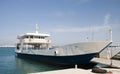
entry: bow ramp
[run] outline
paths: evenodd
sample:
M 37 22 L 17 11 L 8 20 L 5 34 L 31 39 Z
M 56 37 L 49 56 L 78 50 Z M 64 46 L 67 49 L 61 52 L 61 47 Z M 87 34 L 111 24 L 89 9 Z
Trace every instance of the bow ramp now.
M 106 48 L 99 54 L 99 57 L 102 58 L 108 59 L 113 57 L 119 53 L 120 53 L 120 43 L 114 43 L 114 42 L 111 44 Z

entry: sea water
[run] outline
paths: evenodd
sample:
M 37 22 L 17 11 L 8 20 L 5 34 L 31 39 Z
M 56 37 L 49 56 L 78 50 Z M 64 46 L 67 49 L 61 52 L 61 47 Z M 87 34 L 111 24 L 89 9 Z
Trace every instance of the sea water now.
M 23 74 L 32 73 L 41 72 L 55 70 L 61 69 L 61 67 L 60 67 L 49 65 L 44 64 L 30 60 L 24 59 L 19 58 L 15 56 L 15 51 L 14 53 L 15 48 L 9 47 L 10 48 L 6 47 L 8 48 L 4 47 L 0 47 L 0 74 Z

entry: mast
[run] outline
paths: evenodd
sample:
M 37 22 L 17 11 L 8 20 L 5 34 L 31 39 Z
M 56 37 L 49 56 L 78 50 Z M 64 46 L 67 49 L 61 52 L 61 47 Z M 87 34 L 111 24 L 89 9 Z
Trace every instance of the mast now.
M 110 42 L 112 42 L 112 28 L 109 29 L 110 35 Z M 110 58 L 112 56 L 112 47 L 109 51 Z M 109 58 L 110 60 L 110 64 L 112 67 L 112 60 L 113 59 Z
M 109 29 L 110 35 L 110 42 L 112 42 L 112 29 L 111 28 Z
M 38 34 L 39 33 L 38 29 L 39 31 L 38 24 L 36 24 L 35 33 Z

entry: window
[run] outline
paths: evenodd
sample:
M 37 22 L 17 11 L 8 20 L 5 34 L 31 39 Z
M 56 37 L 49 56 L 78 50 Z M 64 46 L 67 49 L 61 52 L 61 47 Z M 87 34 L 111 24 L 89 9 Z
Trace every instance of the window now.
M 41 39 L 44 39 L 46 37 L 41 37 Z
M 27 35 L 26 38 L 29 38 Z
M 39 36 L 34 36 L 34 38 L 39 38 Z
M 30 38 L 33 38 L 33 36 L 30 36 Z

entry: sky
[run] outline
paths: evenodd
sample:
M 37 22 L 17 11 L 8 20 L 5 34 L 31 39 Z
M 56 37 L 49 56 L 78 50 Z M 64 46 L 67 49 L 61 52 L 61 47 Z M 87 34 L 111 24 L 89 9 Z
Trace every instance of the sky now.
M 120 0 L 0 0 L 0 45 L 6 45 L 4 44 L 10 45 L 14 45 L 17 41 L 17 35 L 20 35 L 29 32 L 35 32 L 35 25 L 38 24 L 40 33 L 48 33 L 52 36 L 50 37 L 52 40 L 52 45 L 61 45 L 79 42 L 88 41 L 99 41 L 110 40 L 109 28 L 110 29 L 112 29 L 113 35 L 113 42 L 120 42 Z

